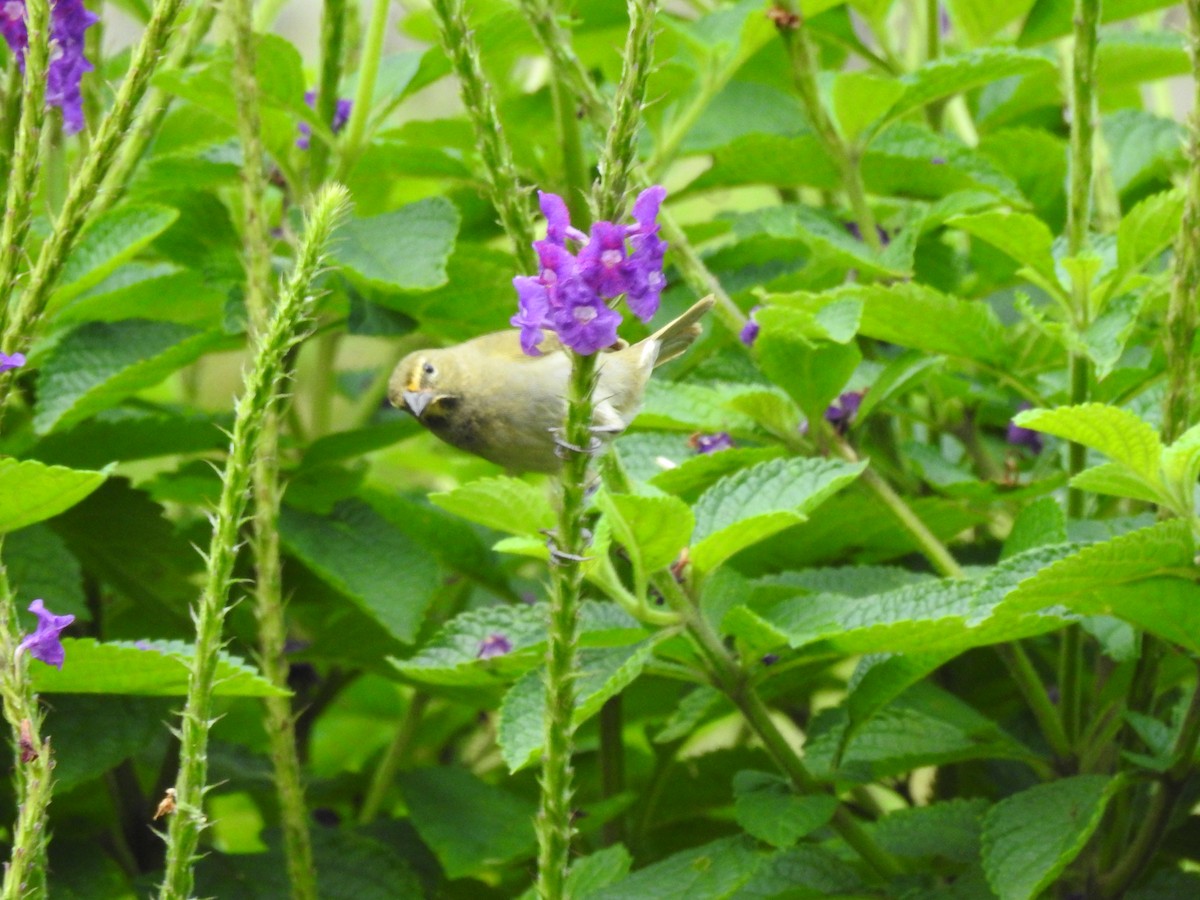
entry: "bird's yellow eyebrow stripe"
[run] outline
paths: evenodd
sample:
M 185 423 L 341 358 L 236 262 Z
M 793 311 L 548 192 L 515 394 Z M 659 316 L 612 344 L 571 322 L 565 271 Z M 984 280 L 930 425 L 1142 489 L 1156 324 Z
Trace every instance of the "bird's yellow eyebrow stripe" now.
M 418 392 L 422 389 L 421 378 L 419 374 L 415 374 L 409 381 L 405 389 L 410 392 Z

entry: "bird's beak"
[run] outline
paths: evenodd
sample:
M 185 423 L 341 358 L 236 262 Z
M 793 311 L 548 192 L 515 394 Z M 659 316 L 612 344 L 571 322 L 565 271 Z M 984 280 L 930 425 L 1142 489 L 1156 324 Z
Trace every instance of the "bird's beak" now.
M 404 391 L 402 396 L 405 406 L 412 415 L 419 419 L 427 407 L 436 395 L 431 391 Z

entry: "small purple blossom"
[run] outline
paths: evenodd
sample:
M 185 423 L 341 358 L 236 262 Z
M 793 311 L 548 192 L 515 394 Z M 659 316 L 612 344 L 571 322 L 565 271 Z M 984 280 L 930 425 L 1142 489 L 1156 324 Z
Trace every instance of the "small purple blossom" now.
M 0 373 L 12 370 L 24 366 L 27 360 L 23 353 L 7 354 L 0 352 Z
M 488 659 L 506 654 L 512 650 L 512 643 L 505 635 L 498 633 L 493 633 L 484 638 L 480 643 L 476 656 L 479 659 Z
M 47 105 L 62 109 L 64 128 L 69 135 L 81 131 L 84 124 L 80 83 L 83 74 L 94 68 L 84 55 L 84 35 L 87 28 L 98 21 L 98 17 L 87 9 L 81 0 L 53 0 L 51 7 L 51 37 L 45 99 Z M 28 39 L 25 0 L 0 0 L 0 32 L 15 55 L 23 72 Z
M 347 123 L 350 117 L 352 106 L 352 100 L 339 98 L 336 103 L 332 120 L 330 126 L 333 134 L 338 134 Z M 296 146 L 301 149 L 306 150 L 310 148 L 311 134 L 311 126 L 305 122 L 300 122 L 298 126 L 300 134 L 296 141 Z M 316 91 L 307 91 L 304 96 L 304 103 L 311 108 L 315 108 L 316 98 Z
M 831 404 L 827 407 L 824 416 L 838 434 L 845 434 L 849 428 L 857 414 L 865 391 L 850 391 L 842 394 Z
M 27 650 L 32 657 L 61 670 L 65 657 L 65 652 L 60 639 L 61 632 L 74 621 L 75 617 L 71 615 L 58 616 L 47 610 L 41 599 L 35 599 L 27 609 L 39 618 L 34 632 L 23 639 L 18 646 L 17 653 Z
M 616 342 L 621 316 L 608 302 L 624 294 L 632 312 L 646 322 L 657 310 L 665 281 L 661 272 L 667 244 L 658 237 L 657 217 L 666 189 L 656 185 L 639 194 L 633 208 L 634 226 L 604 221 L 594 223 L 589 236 L 571 226 L 565 202 L 557 195 L 539 192 L 539 204 L 547 223 L 546 238 L 533 243 L 539 259 L 539 275 L 515 277 L 513 283 L 518 295 L 519 311 L 509 322 L 520 329 L 523 352 L 536 357 L 546 329 L 555 332 L 566 346 L 582 354 L 594 353 Z M 568 241 L 582 245 L 576 256 L 568 248 Z
M 1006 437 L 1007 444 L 1017 447 L 1024 447 L 1028 449 L 1035 455 L 1040 454 L 1044 447 L 1043 436 L 1039 432 L 1019 426 L 1010 420 L 1007 426 Z M 1023 401 L 1018 407 L 1018 412 L 1031 409 L 1033 404 Z
M 734 445 L 732 438 L 727 432 L 720 432 L 713 434 L 696 433 L 690 437 L 688 443 L 698 454 L 705 455 L 728 449 L 732 449 Z
M 759 334 L 761 327 L 754 319 L 754 313 L 763 307 L 760 305 L 756 305 L 750 310 L 748 320 L 739 333 L 739 338 L 743 344 L 749 347 L 753 345 Z

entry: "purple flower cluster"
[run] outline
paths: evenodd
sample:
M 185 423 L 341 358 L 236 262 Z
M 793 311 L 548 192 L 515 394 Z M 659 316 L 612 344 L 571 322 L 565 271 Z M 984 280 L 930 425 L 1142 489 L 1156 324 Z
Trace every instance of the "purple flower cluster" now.
M 66 133 L 73 134 L 81 130 L 84 124 L 80 84 L 83 74 L 94 68 L 84 55 L 84 34 L 87 28 L 98 21 L 98 17 L 88 10 L 81 0 L 51 0 L 51 38 L 46 89 L 46 104 L 61 108 Z M 17 58 L 23 72 L 28 38 L 24 0 L 0 0 L 0 32 Z
M 61 632 L 74 621 L 75 617 L 71 615 L 58 616 L 45 609 L 42 599 L 35 599 L 27 608 L 37 616 L 38 621 L 34 632 L 23 639 L 18 646 L 17 653 L 28 651 L 32 657 L 61 670 L 65 657 L 65 650 L 61 643 Z
M 714 434 L 697 433 L 690 436 L 688 443 L 697 454 L 706 455 L 735 447 L 732 436 L 726 432 L 719 432 Z
M 338 134 L 347 123 L 350 117 L 352 106 L 352 100 L 339 98 L 336 102 L 333 118 L 330 124 L 333 134 Z M 301 135 L 295 141 L 297 148 L 305 150 L 309 149 L 311 138 L 311 126 L 305 122 L 300 122 L 298 127 Z M 311 108 L 315 108 L 316 96 L 316 91 L 307 91 L 304 96 L 304 103 Z
M 6 354 L 0 351 L 0 373 L 21 367 L 26 363 L 26 358 L 23 353 Z
M 652 186 L 638 196 L 633 207 L 634 226 L 602 221 L 594 223 L 589 236 L 571 226 L 565 202 L 557 195 L 539 192 L 540 207 L 547 221 L 546 239 L 534 242 L 540 265 L 538 276 L 519 276 L 512 280 L 519 297 L 519 311 L 510 322 L 521 329 L 521 344 L 526 355 L 537 356 L 546 329 L 555 332 L 566 346 L 582 354 L 592 354 L 616 342 L 621 315 L 607 303 L 623 294 L 632 312 L 646 322 L 656 313 L 665 281 L 662 270 L 667 243 L 658 236 L 657 215 L 666 191 L 662 186 Z M 582 245 L 576 256 L 567 249 L 568 240 Z

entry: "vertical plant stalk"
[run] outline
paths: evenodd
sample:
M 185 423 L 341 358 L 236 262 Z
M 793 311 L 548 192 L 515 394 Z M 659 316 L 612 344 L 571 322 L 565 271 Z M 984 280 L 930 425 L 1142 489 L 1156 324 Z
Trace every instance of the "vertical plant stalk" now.
M 841 174 L 842 186 L 863 239 L 873 251 L 879 252 L 882 248 L 874 216 L 867 201 L 858 156 L 841 138 L 834 123 L 822 104 L 817 80 L 818 66 L 808 37 L 803 15 L 797 12 L 792 3 L 779 0 L 778 5 L 788 13 L 788 18 L 779 24 L 779 30 L 790 57 L 795 85 L 810 122 Z
M 50 20 L 49 0 L 26 0 L 26 26 L 29 37 L 25 55 L 25 73 L 20 92 L 20 110 L 8 176 L 7 195 L 0 232 L 0 322 L 4 322 L 16 284 L 18 272 L 32 215 L 34 194 L 39 166 L 39 147 L 44 118 L 46 80 L 48 63 Z M 18 348 L 5 341 L 0 349 L 14 353 Z M 6 398 L 0 393 L 0 407 Z
M 374 0 L 358 72 L 358 82 L 345 137 L 342 142 L 342 156 L 338 170 L 340 178 L 345 174 L 361 152 L 366 138 L 368 121 L 372 111 L 372 103 L 387 27 L 390 0 Z
M 171 94 L 159 88 L 152 88 L 147 93 L 143 103 L 102 182 L 89 214 L 89 218 L 95 218 L 115 205 L 122 197 L 136 168 L 159 131 L 173 99 Z M 192 16 L 182 28 L 182 34 L 174 38 L 164 66 L 168 70 L 181 70 L 189 64 L 212 24 L 218 6 L 215 2 L 192 5 Z
M 13 768 L 17 810 L 17 818 L 12 830 L 12 851 L 4 872 L 0 896 L 5 900 L 17 900 L 30 896 L 46 896 L 46 847 L 48 840 L 47 809 L 51 799 L 53 765 L 50 741 L 42 737 L 43 717 L 28 674 L 28 653 L 18 653 L 20 631 L 15 602 L 2 561 L 0 561 L 0 689 L 5 719 L 9 723 L 14 754 Z
M 345 0 L 324 0 L 321 27 L 321 72 L 315 106 L 318 121 L 326 125 L 334 120 L 343 65 L 345 36 L 346 8 Z M 310 190 L 315 190 L 325 179 L 331 147 L 314 134 L 310 144 L 310 157 L 309 182 Z
M 1186 157 L 1189 163 L 1186 183 L 1182 224 L 1175 244 L 1174 279 L 1167 312 L 1165 343 L 1168 381 L 1163 420 L 1163 440 L 1170 443 L 1191 425 L 1195 371 L 1192 349 L 1197 327 L 1197 304 L 1200 300 L 1200 0 L 1187 0 L 1193 76 L 1194 104 L 1188 126 Z
M 528 189 L 521 184 L 510 146 L 505 139 L 493 91 L 483 71 L 480 50 L 467 21 L 463 0 L 433 0 L 432 8 L 437 21 L 440 40 L 459 80 L 462 99 L 474 129 L 484 167 L 489 198 L 511 243 L 520 268 L 524 271 L 535 271 L 537 261 L 532 249 L 534 230 L 528 202 Z M 577 207 L 577 214 L 585 211 Z
M 101 183 L 113 160 L 130 138 L 129 130 L 136 108 L 146 91 L 150 78 L 163 58 L 177 17 L 184 0 L 156 0 L 150 19 L 132 57 L 129 70 L 118 91 L 114 104 L 100 125 L 75 177 L 70 184 L 67 195 L 49 236 L 43 244 L 26 287 L 15 303 L 0 342 L 10 352 L 23 350 L 29 345 L 36 320 L 41 314 L 66 260 L 86 220 Z
M 616 797 L 624 791 L 626 786 L 625 771 L 625 748 L 623 738 L 624 721 L 622 696 L 618 694 L 605 701 L 599 713 L 599 727 L 600 737 L 599 752 L 601 787 L 601 797 L 606 800 Z M 607 821 L 601 829 L 602 843 L 607 847 L 624 841 L 625 819 L 623 813 Z
M 1071 116 L 1067 237 L 1068 255 L 1078 257 L 1088 252 L 1092 189 L 1096 104 L 1094 91 L 1096 47 L 1100 0 L 1074 0 L 1074 47 L 1071 86 Z M 1080 736 L 1083 714 L 1083 653 L 1081 628 L 1069 625 L 1062 634 L 1059 659 L 1060 714 L 1064 731 L 1073 747 Z M 1069 350 L 1070 402 L 1074 405 L 1086 402 L 1089 395 L 1090 367 L 1085 354 Z M 1091 316 L 1089 284 L 1076 282 L 1072 284 L 1073 327 L 1081 334 L 1087 327 Z M 1086 466 L 1086 448 L 1073 442 L 1068 449 L 1068 470 L 1072 477 Z M 1080 489 L 1068 488 L 1067 512 L 1068 518 L 1082 518 L 1084 511 L 1084 494 Z
M 252 549 L 255 562 L 255 611 L 259 629 L 260 666 L 267 680 L 282 693 L 264 698 L 264 726 L 268 736 L 279 803 L 286 864 L 293 898 L 317 900 L 316 880 L 287 679 L 288 668 L 284 653 L 287 632 L 283 601 L 278 523 L 281 491 L 278 455 L 281 400 L 266 411 L 254 450 L 252 483 L 254 500 Z M 238 131 L 243 153 L 242 182 L 246 284 L 245 297 L 253 339 L 261 341 L 266 335 L 272 306 L 271 249 L 266 199 L 267 179 L 262 141 L 258 86 L 255 77 L 255 41 L 250 0 L 229 0 L 226 9 L 233 30 L 234 90 L 238 116 Z
M 230 446 L 208 554 L 206 579 L 194 616 L 197 631 L 196 646 L 182 719 L 180 766 L 175 786 L 177 809 L 170 821 L 165 875 L 159 894 L 161 900 L 186 900 L 192 895 L 193 869 L 200 832 L 204 825 L 203 798 L 206 792 L 208 735 L 211 723 L 212 697 L 228 597 L 250 482 L 253 456 L 269 409 L 278 404 L 285 380 L 290 376 L 286 363 L 287 354 L 301 339 L 300 333 L 312 306 L 311 284 L 319 270 L 331 233 L 347 208 L 346 190 L 335 185 L 322 189 L 315 198 L 293 272 L 263 334 L 256 339 L 251 370 L 246 379 L 244 391 L 237 404 Z

